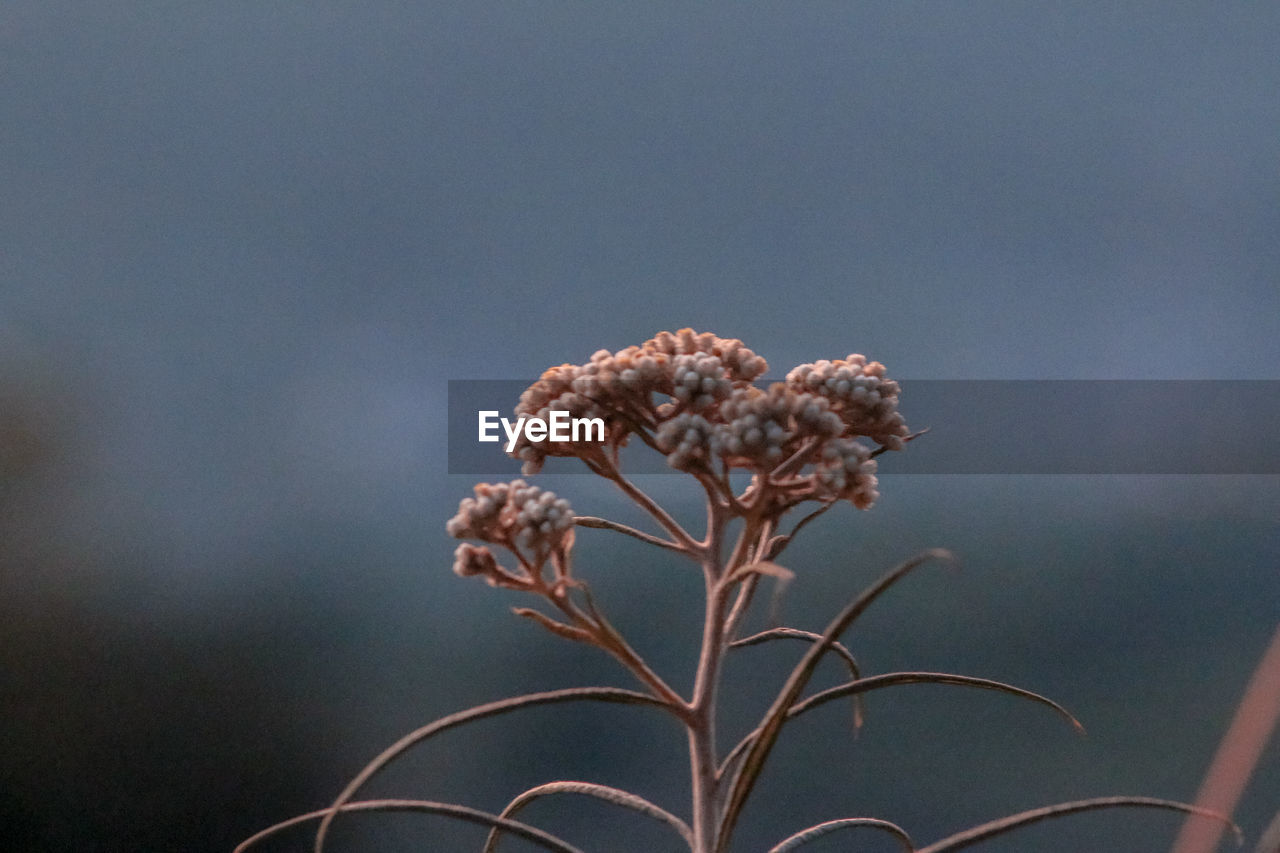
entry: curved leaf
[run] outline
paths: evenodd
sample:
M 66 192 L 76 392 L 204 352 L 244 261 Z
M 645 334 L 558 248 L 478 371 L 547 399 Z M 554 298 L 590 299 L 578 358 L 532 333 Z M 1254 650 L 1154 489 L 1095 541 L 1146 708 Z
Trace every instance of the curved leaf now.
M 719 827 L 715 853 L 724 853 L 727 849 L 738 818 L 786 719 L 787 714 L 807 683 L 822 656 L 836 639 L 889 587 L 916 568 L 931 560 L 954 561 L 953 555 L 944 549 L 930 549 L 895 567 L 864 591 L 837 616 L 823 633 L 821 641 L 815 643 L 796 666 L 758 728 L 758 734 L 750 746 L 733 781 Z
M 832 700 L 898 684 L 923 683 L 948 684 L 974 687 L 1002 692 L 1037 702 L 1054 710 L 1067 719 L 1079 733 L 1084 733 L 1084 726 L 1061 705 L 1039 694 L 1001 682 L 982 678 L 946 673 L 920 672 L 897 672 L 871 676 L 822 691 L 792 706 L 786 715 L 789 719 Z
M 794 572 L 770 561 L 758 561 L 740 567 L 731 573 L 727 579 L 723 582 L 726 587 L 730 587 L 752 575 L 757 575 L 773 577 L 780 587 L 786 587 L 794 578 Z
M 832 498 L 824 501 L 820 508 L 809 513 L 796 524 L 789 533 L 776 535 L 770 539 L 764 553 L 764 559 L 772 560 L 777 558 L 781 553 L 794 539 L 801 529 L 836 505 L 837 501 Z
M 737 640 L 729 644 L 729 648 L 739 648 L 779 639 L 795 639 L 814 643 L 822 641 L 822 636 L 816 633 L 788 627 L 780 627 L 761 632 L 751 636 Z M 848 648 L 839 642 L 832 642 L 829 648 L 845 662 L 852 680 L 861 679 L 861 670 L 855 658 Z M 863 708 L 860 696 L 855 695 L 853 706 L 853 725 L 856 734 L 863 724 Z
M 789 837 L 769 850 L 768 853 L 790 853 L 809 841 L 843 829 L 866 827 L 879 829 L 887 832 L 898 838 L 907 853 L 913 853 L 915 848 L 912 841 L 905 830 L 890 822 L 871 818 L 849 818 L 829 821 L 808 828 Z
M 1116 807 L 1151 807 L 1201 815 L 1218 819 L 1233 830 L 1239 844 L 1242 838 L 1239 828 L 1227 818 L 1217 813 L 1179 802 L 1145 797 L 1105 797 L 1064 803 L 1028 811 L 986 823 L 946 838 L 920 849 L 917 853 L 941 853 L 960 849 L 1021 827 L 1047 819 L 1093 810 Z
M 619 688 L 589 687 L 585 688 L 571 688 L 510 698 L 474 707 L 439 719 L 406 735 L 375 758 L 360 771 L 325 812 L 317 832 L 314 847 L 315 853 L 322 853 L 329 827 L 336 816 L 362 786 L 391 761 L 411 747 L 445 730 L 473 721 L 537 705 L 586 700 L 625 704 L 641 704 L 659 707 L 679 716 L 678 712 L 670 705 L 649 695 Z
M 544 796 L 560 793 L 578 794 L 592 796 L 623 807 L 629 808 L 665 823 L 674 828 L 692 849 L 693 843 L 692 831 L 687 824 L 674 815 L 642 797 L 620 789 L 594 783 L 573 781 L 557 781 L 537 786 L 522 793 L 512 800 L 500 814 L 501 818 L 510 818 L 534 800 Z M 494 853 L 502 830 L 496 826 L 489 835 L 482 853 Z
M 500 827 L 504 830 L 520 836 L 554 853 L 583 853 L 580 849 L 548 833 L 526 824 L 460 805 L 417 800 L 385 799 L 345 803 L 338 810 L 344 812 L 371 811 L 417 811 L 447 816 L 489 827 Z M 242 842 L 234 849 L 233 853 L 243 853 L 256 843 L 292 827 L 314 820 L 321 819 L 333 813 L 331 809 L 323 809 L 297 816 L 265 829 Z
M 952 684 L 994 690 L 1032 700 L 1047 706 L 1066 718 L 1079 733 L 1084 734 L 1083 725 L 1061 705 L 1039 694 L 997 681 L 975 677 L 943 673 L 913 672 L 899 672 L 866 677 L 818 693 L 792 706 L 786 716 L 790 719 L 828 702 L 850 695 L 857 696 L 868 691 L 899 684 L 916 683 L 929 683 Z M 720 766 L 722 772 L 753 744 L 760 734 L 758 728 L 744 737 L 728 754 Z

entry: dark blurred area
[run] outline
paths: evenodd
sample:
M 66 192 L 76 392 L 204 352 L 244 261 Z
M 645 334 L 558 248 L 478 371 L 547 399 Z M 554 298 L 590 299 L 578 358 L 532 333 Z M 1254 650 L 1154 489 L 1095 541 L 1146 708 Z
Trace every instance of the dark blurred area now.
M 223 851 L 267 824 L 322 806 L 379 750 L 430 719 L 506 695 L 593 683 L 628 685 L 607 662 L 509 615 L 519 598 L 452 576 L 444 523 L 474 479 L 448 475 L 445 399 L 448 380 L 516 379 L 687 325 L 743 339 L 783 375 L 792 364 L 862 351 L 906 379 L 1275 379 L 1280 377 L 1280 100 L 1280 6 L 1039 9 L 1010 4 L 600 6 L 593 4 L 86 4 L 19 0 L 0 8 L 0 182 L 0 804 L 0 849 L 20 851 Z M 783 739 L 737 837 L 741 851 L 764 849 L 803 825 L 855 813 L 898 821 L 922 844 L 1001 813 L 1113 792 L 1190 799 L 1280 616 L 1280 484 L 1274 476 L 897 476 L 889 453 L 877 507 L 831 513 L 787 554 L 797 574 L 781 611 L 789 624 L 814 629 L 882 570 L 925 546 L 956 550 L 962 571 L 921 573 L 876 605 L 848 640 L 869 671 L 950 670 L 1014 682 L 1065 703 L 1091 732 L 1080 740 L 1043 709 L 962 688 L 908 687 L 868 696 L 866 728 L 851 738 L 847 706 L 819 711 Z M 395 763 L 368 793 L 453 800 L 496 812 L 519 791 L 552 778 L 582 778 L 633 789 L 680 813 L 688 793 L 682 738 L 669 722 L 639 709 L 558 707 L 452 732 Z M 675 683 L 688 686 L 701 581 L 637 543 L 583 530 L 577 563 L 614 623 Z M 1167 850 L 1179 824 L 1172 815 L 1108 813 L 1029 830 L 983 850 Z M 594 851 L 676 850 L 662 828 L 600 804 L 568 799 L 531 806 L 527 819 Z M 341 821 L 332 850 L 478 850 L 484 832 L 418 814 Z M 745 732 L 799 652 L 785 646 L 745 650 L 729 664 L 725 740 Z M 1271 743 L 1235 817 L 1253 840 L 1280 807 L 1280 744 Z M 588 514 L 641 520 L 607 484 L 552 473 L 541 480 Z M 642 484 L 684 518 L 701 512 L 684 478 L 661 475 Z M 988 447 L 1035 445 L 1017 420 L 992 424 Z M 308 850 L 308 833 L 295 830 L 261 850 Z

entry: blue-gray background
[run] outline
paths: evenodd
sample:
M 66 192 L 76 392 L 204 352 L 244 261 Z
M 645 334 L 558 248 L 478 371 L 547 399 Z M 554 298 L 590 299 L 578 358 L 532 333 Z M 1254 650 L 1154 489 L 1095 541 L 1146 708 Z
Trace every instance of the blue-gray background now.
M 29 851 L 222 851 L 264 824 L 324 804 L 375 751 L 429 718 L 512 693 L 621 679 L 605 662 L 508 615 L 516 599 L 453 576 L 443 523 L 472 481 L 446 475 L 446 380 L 518 378 L 686 325 L 744 339 L 781 373 L 795 363 L 860 351 L 915 379 L 1280 379 L 1280 7 L 1273 4 L 774 3 L 114 3 L 14 0 L 0 9 L 0 632 L 0 829 L 6 849 Z M 909 687 L 869 697 L 867 728 L 851 741 L 844 709 L 816 715 L 785 740 L 738 837 L 745 852 L 823 818 L 861 813 L 897 820 L 923 842 L 1010 810 L 1114 792 L 1190 798 L 1280 612 L 1280 486 L 1275 477 L 886 476 L 877 508 L 834 513 L 789 555 L 798 577 L 784 606 L 789 622 L 814 628 L 878 571 L 922 546 L 948 545 L 965 560 L 961 573 L 925 572 L 884 600 L 849 640 L 870 670 L 949 669 L 1014 681 L 1065 701 L 1091 729 L 1082 741 L 1040 709 L 958 688 Z M 518 790 L 550 777 L 585 778 L 633 788 L 679 810 L 687 789 L 679 733 L 640 710 L 543 711 L 457 733 L 416 754 L 373 790 L 498 808 Z M 679 567 L 593 530 L 580 536 L 580 566 L 619 625 L 677 682 L 687 683 L 700 585 Z M 1178 820 L 1144 813 L 1090 816 L 987 846 L 990 850 L 1167 849 Z M 661 830 L 593 803 L 531 808 L 528 817 L 595 851 L 676 850 Z M 460 849 L 478 836 L 433 818 L 395 816 L 349 821 L 342 849 Z M 744 726 L 797 649 L 751 649 L 731 670 L 730 725 Z M 1280 750 L 1272 744 L 1237 816 L 1254 837 L 1280 805 Z M 633 518 L 618 496 L 580 476 L 549 480 L 584 512 Z M 650 484 L 681 512 L 698 510 L 678 477 Z M 1010 421 L 991 440 L 1034 442 Z M 299 834 L 270 849 L 306 849 Z

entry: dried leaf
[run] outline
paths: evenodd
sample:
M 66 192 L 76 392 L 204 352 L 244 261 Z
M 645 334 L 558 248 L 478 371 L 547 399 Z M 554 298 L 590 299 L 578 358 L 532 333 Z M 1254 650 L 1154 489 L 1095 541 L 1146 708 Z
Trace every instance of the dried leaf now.
M 368 781 L 388 764 L 410 748 L 444 731 L 463 724 L 533 706 L 576 701 L 598 701 L 610 703 L 648 705 L 663 709 L 681 719 L 681 710 L 649 695 L 619 688 L 601 687 L 572 688 L 518 696 L 473 707 L 439 719 L 404 736 L 366 765 L 344 789 L 329 808 L 324 811 L 314 844 L 314 853 L 322 853 L 329 827 L 336 816 Z
M 374 811 L 415 811 L 442 815 L 490 827 L 499 827 L 505 831 L 518 835 L 554 853 L 583 853 L 580 849 L 548 833 L 526 824 L 461 805 L 417 800 L 385 799 L 345 803 L 336 810 L 343 812 Z M 333 813 L 333 808 L 310 812 L 273 825 L 242 842 L 234 849 L 233 853 L 243 853 L 259 842 L 289 828 L 314 820 L 325 818 Z
M 640 796 L 620 789 L 594 783 L 575 781 L 557 781 L 537 786 L 522 793 L 512 800 L 502 812 L 500 818 L 510 818 L 534 800 L 541 797 L 561 793 L 567 793 L 591 796 L 641 813 L 667 824 L 675 829 L 686 843 L 692 846 L 692 831 L 687 824 L 674 815 Z M 482 853 L 494 853 L 502 830 L 496 826 L 491 832 Z

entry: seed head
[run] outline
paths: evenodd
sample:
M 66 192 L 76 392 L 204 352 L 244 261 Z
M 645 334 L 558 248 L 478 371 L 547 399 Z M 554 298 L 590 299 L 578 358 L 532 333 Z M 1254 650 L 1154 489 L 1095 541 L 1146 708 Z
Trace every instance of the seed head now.
M 822 447 L 820 460 L 814 469 L 813 480 L 816 493 L 822 497 L 848 500 L 860 509 L 868 509 L 879 496 L 876 477 L 877 463 L 866 446 L 851 438 L 840 438 L 829 442 Z
M 676 333 L 663 332 L 643 344 L 614 352 L 599 350 L 583 365 L 565 364 L 550 369 L 522 394 L 515 414 L 549 420 L 552 411 L 566 411 L 571 418 L 601 418 L 607 426 L 604 447 L 624 447 L 636 426 L 656 432 L 665 422 L 688 411 L 706 411 L 729 397 L 736 387 L 744 387 L 767 370 L 767 363 L 736 339 L 723 339 L 711 334 L 684 329 Z M 511 452 L 524 462 L 523 474 L 537 474 L 548 455 L 589 458 L 603 452 L 599 442 L 531 442 L 521 434 Z
M 885 447 L 896 450 L 902 449 L 908 430 L 897 408 L 900 387 L 897 382 L 884 378 L 885 368 L 880 362 L 868 362 L 863 355 L 851 354 L 844 359 L 826 360 L 800 365 L 790 371 L 786 380 L 790 387 L 826 398 L 848 429 L 848 434 L 868 437 Z
M 655 435 L 655 441 L 661 451 L 667 454 L 667 462 L 671 467 L 684 471 L 707 470 L 717 452 L 720 441 L 712 424 L 700 414 L 685 412 L 663 423 Z
M 507 483 L 481 483 L 474 486 L 475 497 L 464 498 L 460 503 L 458 513 L 446 523 L 446 531 L 455 538 L 468 538 L 501 545 L 541 562 L 554 549 L 568 546 L 574 524 L 574 516 L 568 501 L 558 497 L 552 492 L 528 484 L 521 479 Z

